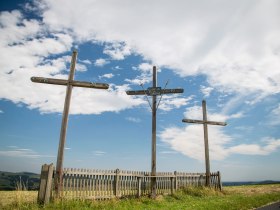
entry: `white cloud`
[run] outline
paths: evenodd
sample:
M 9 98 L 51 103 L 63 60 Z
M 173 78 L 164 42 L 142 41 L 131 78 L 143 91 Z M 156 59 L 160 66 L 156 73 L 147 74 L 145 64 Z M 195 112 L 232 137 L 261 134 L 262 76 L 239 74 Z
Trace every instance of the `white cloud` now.
M 1 109 L 0 111 L 0 114 L 4 113 Z
M 203 125 L 191 125 L 187 124 L 184 128 L 179 128 L 173 127 L 165 129 L 160 135 L 161 140 L 169 144 L 171 148 L 186 155 L 195 159 L 202 160 L 204 159 L 204 142 Z M 216 160 L 220 160 L 226 158 L 228 154 L 224 147 L 232 141 L 232 137 L 224 133 L 222 128 L 219 126 L 208 126 L 209 143 L 210 147 L 210 153 L 211 159 Z M 199 106 L 194 106 L 186 109 L 184 113 L 184 117 L 189 119 L 193 119 L 202 120 L 202 108 Z M 217 121 L 224 121 L 231 118 L 230 116 L 214 113 L 208 112 L 208 120 Z
M 209 148 L 210 156 L 211 160 L 222 160 L 233 154 L 256 155 L 267 155 L 273 152 L 280 147 L 280 139 L 275 139 L 267 137 L 262 140 L 257 144 L 242 144 L 236 145 L 233 137 L 225 133 L 224 129 L 220 126 L 210 126 L 209 124 L 208 128 Z M 168 144 L 172 149 L 192 158 L 199 160 L 204 160 L 204 139 L 203 126 L 201 125 L 188 124 L 183 128 L 173 127 L 167 128 L 160 133 L 160 138 L 163 142 Z M 217 121 L 224 121 L 236 118 L 240 118 L 244 116 L 241 112 L 234 114 L 230 115 L 226 115 L 209 112 L 208 115 L 208 120 Z M 201 107 L 197 106 L 192 106 L 194 107 L 187 108 L 184 116 L 189 119 L 195 119 L 202 120 L 202 112 Z M 239 127 L 240 130 L 248 129 L 249 128 Z
M 117 60 L 122 60 L 127 56 L 131 54 L 131 51 L 129 47 L 123 42 L 114 42 L 110 44 L 108 44 L 106 45 L 104 50 L 103 53 L 109 55 L 112 59 Z
M 152 76 L 153 66 L 151 64 L 147 63 L 142 63 L 137 67 L 133 66 L 133 70 L 139 71 L 142 73 L 139 75 L 135 77 L 137 78 L 131 79 L 125 79 L 125 81 L 135 85 L 143 85 L 152 81 Z
M 153 67 L 150 63 L 141 63 L 138 67 L 139 70 L 143 72 L 147 72 L 152 73 Z
M 179 108 L 188 104 L 193 98 L 193 96 L 185 97 L 181 97 L 180 94 L 175 94 L 177 95 L 171 94 L 173 95 L 163 95 L 162 100 L 161 100 L 159 105 L 158 108 L 164 111 L 169 111 L 175 108 Z M 159 101 L 159 96 L 158 99 Z
M 125 82 L 127 82 L 131 84 L 138 85 L 143 85 L 143 84 L 151 82 L 151 78 L 150 75 L 146 75 L 142 74 L 141 75 L 136 77 L 137 78 L 131 79 L 125 79 Z
M 203 126 L 199 125 L 191 125 L 184 128 L 178 128 L 174 127 L 168 128 L 161 132 L 159 136 L 162 141 L 168 144 L 172 149 L 192 158 L 200 160 L 204 160 L 204 143 L 203 130 Z M 219 160 L 223 159 L 227 156 L 227 152 L 224 149 L 224 145 L 231 141 L 231 137 L 225 134 L 217 127 L 209 126 L 208 130 L 209 134 L 209 147 L 211 160 Z
M 114 77 L 115 76 L 111 73 L 107 74 L 105 74 L 101 76 L 99 76 L 99 79 L 105 78 L 109 79 Z
M 280 93 L 280 75 L 278 70 L 280 65 L 279 55 L 280 51 L 280 31 L 279 27 L 280 11 L 279 1 L 275 0 L 267 1 L 245 1 L 240 0 L 231 2 L 219 0 L 211 1 L 163 1 L 155 0 L 152 4 L 148 1 L 131 2 L 126 0 L 118 2 L 112 0 L 100 1 L 81 0 L 78 5 L 65 0 L 59 1 L 44 0 L 45 6 L 42 12 L 44 22 L 53 30 L 70 30 L 79 40 L 90 40 L 94 39 L 104 42 L 110 43 L 104 52 L 114 59 L 122 59 L 133 52 L 143 55 L 145 59 L 150 60 L 157 65 L 169 67 L 182 76 L 205 74 L 212 87 L 228 92 L 235 92 L 248 94 L 258 92 L 269 94 Z
M 209 147 L 210 159 L 213 160 L 222 160 L 233 154 L 254 155 L 268 155 L 280 148 L 280 139 L 266 138 L 258 144 L 242 144 L 231 146 L 230 145 L 234 144 L 233 138 L 225 133 L 219 126 L 208 126 Z M 191 158 L 203 161 L 205 159 L 204 152 L 204 144 L 203 125 L 190 125 L 183 128 L 179 128 L 175 127 L 168 128 L 161 132 L 159 136 L 161 140 L 169 145 L 172 149 L 181 153 Z
M 268 124 L 272 126 L 276 126 L 280 124 L 280 104 L 279 104 L 275 107 L 274 107 L 268 116 Z
M 93 63 L 89 60 L 87 59 L 85 60 L 81 60 L 82 63 L 90 65 L 91 64 Z
M 278 106 L 276 108 L 272 110 L 272 114 L 279 116 L 280 116 L 280 104 L 278 104 Z
M 235 146 L 228 148 L 229 153 L 237 154 L 252 155 L 267 155 L 273 152 L 277 149 L 280 148 L 280 139 L 276 139 L 270 138 L 267 137 L 262 140 L 263 144 L 260 145 L 256 144 L 243 144 Z
M 244 114 L 242 112 L 238 112 L 230 115 L 219 113 L 214 113 L 210 111 L 212 110 L 207 110 L 207 120 L 212 121 L 225 121 L 229 119 L 233 119 L 240 118 L 244 117 Z M 202 120 L 203 119 L 202 108 L 201 106 L 195 106 L 187 108 L 186 107 L 186 111 L 184 113 L 184 117 L 188 119 Z
M 8 150 L 1 150 L 0 152 L 0 156 L 3 156 L 17 158 L 36 158 L 49 157 L 53 157 L 55 156 L 45 155 L 41 155 L 31 149 L 19 148 L 15 146 L 9 146 L 10 149 Z
M 80 71 L 83 72 L 87 71 L 87 67 L 85 65 L 78 63 L 76 63 L 76 67 L 75 65 L 76 71 Z
M 158 153 L 163 154 L 175 154 L 179 152 L 174 151 L 161 151 Z
M 94 64 L 95 66 L 99 66 L 100 67 L 104 66 L 109 63 L 109 61 L 105 59 L 101 58 L 100 58 L 96 60 Z
M 178 75 L 185 76 L 201 74 L 206 75 L 209 85 L 219 91 L 241 94 L 243 97 L 256 92 L 260 97 L 250 102 L 253 103 L 268 95 L 280 93 L 279 57 L 280 53 L 279 4 L 278 0 L 264 1 L 253 1 L 245 2 L 241 0 L 228 2 L 217 0 L 213 2 L 199 1 L 194 2 L 189 0 L 163 1 L 155 0 L 152 4 L 148 1 L 131 2 L 127 0 L 119 2 L 111 0 L 99 1 L 81 0 L 77 5 L 74 0 L 62 0 L 58 1 L 48 0 L 43 0 L 34 5 L 40 10 L 37 14 L 42 16 L 40 20 L 26 19 L 19 11 L 1 12 L 0 17 L 0 49 L 3 53 L 0 62 L 0 84 L 10 89 L 0 88 L 0 97 L 17 103 L 21 102 L 26 104 L 31 108 L 37 108 L 44 112 L 60 112 L 63 105 L 64 92 L 65 88 L 31 83 L 29 79 L 32 76 L 54 76 L 62 78 L 67 78 L 65 71 L 67 62 L 61 54 L 69 51 L 74 43 L 95 42 L 102 43 L 106 46 L 103 53 L 109 55 L 111 59 L 122 60 L 133 53 L 140 55 L 146 60 L 158 66 L 162 66 L 173 69 Z M 115 93 L 100 91 L 103 95 L 89 90 L 81 91 L 76 88 L 80 98 L 86 101 L 85 105 L 96 105 L 90 109 L 80 104 L 71 104 L 72 113 L 82 113 L 86 114 L 99 113 L 106 111 L 118 111 L 138 105 L 143 102 L 132 102 L 132 98 L 124 96 L 119 92 Z M 147 70 L 149 64 L 143 64 L 138 67 L 142 71 L 140 76 L 126 81 L 132 84 L 147 83 L 151 81 L 151 73 Z M 94 101 L 104 100 L 104 104 L 99 103 L 93 104 L 87 100 L 85 96 L 90 96 L 90 100 L 95 95 Z M 86 71 L 86 66 L 78 63 L 77 70 Z M 187 103 L 177 99 L 173 105 Z M 117 107 L 113 107 L 109 104 L 118 100 Z M 54 63 L 49 58 L 57 57 Z M 100 60 L 100 65 L 105 65 L 104 61 Z M 97 108 L 98 112 L 91 110 Z M 129 101 L 128 106 L 124 103 Z M 11 62 L 11 58 L 16 58 Z
M 0 89 L 0 98 L 8 99 L 15 103 L 21 103 L 26 104 L 29 109 L 38 109 L 43 113 L 62 112 L 65 95 L 65 87 L 61 86 L 33 83 L 29 80 L 33 76 L 51 77 L 68 79 L 68 65 L 70 64 L 71 56 L 58 56 L 51 58 L 55 55 L 68 52 L 74 42 L 70 35 L 56 32 L 47 37 L 41 32 L 47 30 L 39 21 L 24 20 L 20 12 L 10 12 L 0 13 L 1 39 L 0 48 L 4 53 L 0 62 L 0 82 L 3 87 L 10 87 Z M 116 112 L 145 103 L 142 99 L 134 99 L 124 93 L 128 89 L 128 85 L 118 86 L 111 84 L 109 91 L 105 90 L 97 90 L 81 88 L 74 88 L 72 98 L 70 112 L 72 114 L 99 114 L 103 112 L 110 111 Z M 77 71 L 84 71 L 87 69 L 83 62 L 76 65 Z M 10 58 L 16 58 L 11 62 Z M 112 76 L 108 74 L 107 77 Z
M 141 122 L 141 119 L 132 117 L 129 117 L 125 118 L 125 119 L 131 122 L 137 123 Z
M 116 66 L 112 69 L 116 70 L 120 70 L 123 69 L 119 66 Z
M 102 156 L 106 154 L 106 152 L 102 151 L 93 151 L 94 155 L 98 156 Z
M 207 87 L 202 85 L 200 87 L 200 91 L 203 93 L 205 98 L 209 97 L 211 93 L 211 92 L 215 89 L 211 87 Z
M 128 85 L 118 86 L 110 84 L 110 91 L 94 90 L 83 90 L 76 88 L 73 95 L 73 98 L 80 98 L 71 105 L 72 113 L 79 114 L 100 114 L 103 112 L 109 111 L 118 112 L 125 109 L 134 107 L 146 103 L 143 99 L 139 98 L 136 99 L 127 95 L 124 91 L 128 90 Z M 83 100 L 83 106 L 77 101 Z

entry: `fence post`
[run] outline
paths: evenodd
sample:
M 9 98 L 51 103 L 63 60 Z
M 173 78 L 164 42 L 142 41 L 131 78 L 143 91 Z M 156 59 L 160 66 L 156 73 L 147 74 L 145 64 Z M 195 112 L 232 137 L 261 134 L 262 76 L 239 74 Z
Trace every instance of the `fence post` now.
M 114 190 L 115 188 L 114 192 L 115 190 L 114 194 L 117 198 L 119 195 L 119 176 L 120 170 L 118 169 L 116 169 L 115 174 L 115 183 Z
M 204 180 L 203 181 L 204 178 L 202 174 L 199 176 L 198 183 L 199 188 L 200 187 L 204 186 L 204 182 L 203 184 Z M 210 181 L 210 183 L 211 183 L 211 182 Z
M 142 177 L 137 177 L 138 186 L 137 193 L 137 197 L 140 197 L 141 195 L 141 187 L 142 183 L 141 185 L 142 179 Z
M 174 182 L 174 177 L 170 177 L 171 185 L 171 193 L 173 196 L 174 192 L 174 184 L 173 180 Z
M 175 180 L 175 191 L 179 190 L 178 189 L 178 182 L 177 175 L 177 171 L 174 171 L 175 178 L 174 182 Z
M 218 173 L 218 184 L 220 191 L 222 191 L 222 187 L 221 176 L 220 171 L 216 172 Z
M 38 194 L 38 203 L 45 204 L 49 203 L 51 195 L 52 183 L 53 173 L 54 169 L 53 164 L 48 165 L 46 164 L 45 164 L 42 166 L 40 180 L 40 184 Z

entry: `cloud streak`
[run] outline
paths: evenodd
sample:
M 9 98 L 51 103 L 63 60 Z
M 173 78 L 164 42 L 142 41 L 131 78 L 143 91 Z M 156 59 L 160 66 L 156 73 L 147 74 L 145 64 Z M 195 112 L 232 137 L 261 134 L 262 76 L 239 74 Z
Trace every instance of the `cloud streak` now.
M 10 157 L 15 158 L 33 158 L 31 159 L 43 158 L 48 157 L 53 158 L 56 156 L 48 155 L 43 155 L 39 154 L 31 149 L 21 148 L 19 148 L 15 146 L 11 146 L 10 145 L 9 150 L 4 150 L 0 151 L 0 156 Z

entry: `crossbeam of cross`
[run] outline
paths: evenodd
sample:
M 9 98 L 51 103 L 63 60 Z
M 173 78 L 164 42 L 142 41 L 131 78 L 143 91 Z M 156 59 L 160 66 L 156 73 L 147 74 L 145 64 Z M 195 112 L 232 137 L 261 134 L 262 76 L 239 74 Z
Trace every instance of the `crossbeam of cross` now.
M 49 78 L 39 77 L 31 77 L 31 82 L 50 84 L 67 86 L 63 113 L 62 120 L 60 135 L 60 139 L 59 143 L 56 168 L 55 187 L 56 195 L 59 196 L 62 189 L 63 169 L 64 149 L 66 140 L 66 136 L 68 120 L 72 90 L 73 87 L 96 88 L 94 89 L 108 89 L 110 85 L 103 83 L 96 83 L 80 81 L 75 81 L 74 78 L 75 68 L 77 56 L 77 52 L 75 49 L 72 54 L 71 65 L 68 80 L 60 79 Z
M 184 119 L 183 118 L 182 122 L 187 123 L 203 124 L 204 130 L 204 138 L 205 152 L 205 156 L 206 174 L 206 181 L 205 185 L 209 187 L 210 185 L 210 166 L 209 153 L 208 134 L 208 129 L 207 125 L 213 125 L 226 126 L 227 124 L 226 122 L 222 122 L 210 121 L 207 120 L 206 101 L 204 99 L 202 102 L 203 120 Z
M 179 88 L 177 89 L 162 89 L 161 87 L 157 87 L 157 73 L 156 68 L 157 67 L 153 66 L 153 86 L 146 89 L 146 90 L 126 91 L 127 95 L 141 95 L 152 96 L 152 107 L 151 105 L 152 111 L 152 148 L 151 169 L 151 176 L 155 176 L 151 178 L 151 197 L 154 198 L 156 197 L 156 146 L 156 116 L 157 108 L 159 104 L 157 104 L 157 96 L 165 94 L 183 93 L 184 89 Z

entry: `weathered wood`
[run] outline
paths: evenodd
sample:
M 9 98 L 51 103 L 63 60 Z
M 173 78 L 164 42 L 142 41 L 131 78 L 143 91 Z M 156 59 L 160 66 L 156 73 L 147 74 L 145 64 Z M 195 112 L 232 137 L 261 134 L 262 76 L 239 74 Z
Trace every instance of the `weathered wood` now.
M 179 190 L 178 189 L 178 182 L 177 171 L 174 171 L 174 177 L 175 175 L 174 179 L 175 191 Z
M 54 170 L 53 164 L 47 165 L 48 164 L 44 164 L 42 167 L 40 179 L 40 184 L 38 194 L 38 203 L 43 204 L 48 204 L 50 200 L 51 196 L 52 186 L 53 170 Z
M 156 172 L 156 115 L 157 109 L 159 104 L 157 104 L 157 96 L 159 95 L 168 94 L 179 93 L 183 93 L 184 90 L 179 88 L 175 89 L 163 89 L 162 91 L 161 87 L 157 87 L 157 73 L 156 68 L 157 67 L 153 66 L 153 86 L 145 90 L 130 91 L 126 91 L 127 96 L 128 95 L 141 95 L 152 96 L 152 125 L 152 135 L 151 164 L 151 176 L 152 174 L 151 181 L 151 196 L 152 198 L 156 198 L 157 183 Z
M 188 123 L 203 124 L 204 124 L 204 121 L 202 120 L 197 120 L 187 119 L 183 119 L 182 122 Z M 211 121 L 207 121 L 207 124 L 212 125 L 216 125 L 225 126 L 228 124 L 225 122 L 219 122 Z
M 138 90 L 134 91 L 126 91 L 127 95 L 144 95 L 153 96 L 153 93 L 151 91 L 145 90 Z M 183 93 L 183 89 L 179 88 L 175 89 L 166 89 L 160 90 L 159 94 L 156 95 L 170 94 L 179 93 Z
M 155 95 L 153 95 L 152 100 L 152 151 L 151 170 L 151 175 L 154 176 L 156 176 L 156 116 L 157 108 L 156 110 L 157 104 L 157 96 Z M 151 197 L 154 198 L 156 197 L 156 178 L 154 177 L 151 180 Z M 157 67 L 153 66 L 153 88 L 157 87 L 157 73 L 156 68 Z
M 218 173 L 218 186 L 220 191 L 222 191 L 222 184 L 220 171 L 216 172 Z
M 79 81 L 74 81 L 75 68 L 77 56 L 77 52 L 75 49 L 72 54 L 71 65 L 68 80 L 39 77 L 31 77 L 31 81 L 33 82 L 51 84 L 59 85 L 63 85 L 67 86 L 65 99 L 62 120 L 61 127 L 59 144 L 58 151 L 56 167 L 55 182 L 55 187 L 56 195 L 60 197 L 60 192 L 62 191 L 63 165 L 64 154 L 64 150 L 66 138 L 68 119 L 72 90 L 73 86 L 80 87 L 90 88 L 103 89 L 108 89 L 109 85 L 104 83 L 95 83 Z M 76 182 L 78 183 L 77 184 L 82 186 L 84 184 Z
M 174 177 L 170 177 L 171 187 L 171 193 L 173 196 L 174 192 Z
M 114 195 L 117 197 L 119 197 L 119 177 L 120 175 L 119 174 L 120 170 L 118 169 L 116 169 L 115 176 L 114 187 L 115 191 L 114 189 Z
M 98 83 L 82 81 L 72 81 L 61 79 L 48 78 L 40 77 L 31 77 L 31 81 L 33 82 L 40 83 L 50 84 L 59 85 L 67 86 L 69 84 L 75 87 L 93 88 L 96 89 L 108 89 L 109 87 L 109 85 L 104 83 Z
M 183 172 L 167 173 L 158 172 L 155 176 L 151 176 L 150 173 L 144 172 L 138 172 L 118 170 L 111 171 L 107 170 L 94 170 L 74 169 L 70 170 L 65 168 L 64 173 L 64 190 L 68 192 L 62 194 L 68 198 L 97 199 L 106 199 L 115 197 L 147 195 L 150 194 L 151 179 L 156 177 L 157 187 L 157 194 L 169 194 L 176 191 L 177 188 L 192 186 L 200 186 L 205 183 L 205 173 L 187 173 Z M 210 181 L 212 187 L 219 190 L 218 173 L 210 173 L 211 178 Z M 85 189 L 90 189 L 87 194 Z
M 142 181 L 142 177 L 137 177 L 137 197 L 140 197 L 141 195 L 141 189 Z
M 70 107 L 70 103 L 72 91 L 72 87 L 71 83 L 68 83 L 67 86 L 66 94 L 62 119 L 61 129 L 60 134 L 60 138 L 58 152 L 56 168 L 55 189 L 58 197 L 61 190 L 62 185 L 63 169 L 64 149 L 65 145 L 67 128 L 69 111 Z M 73 51 L 71 63 L 70 72 L 68 80 L 70 82 L 72 82 L 74 78 L 76 60 L 77 58 L 77 51 Z
M 206 121 L 207 123 L 206 101 L 204 99 L 202 102 L 203 117 L 203 121 L 206 122 L 203 124 L 204 130 L 204 137 L 205 153 L 206 169 L 206 186 L 210 186 L 210 167 L 209 152 L 208 135 L 208 129 Z
M 209 187 L 210 187 L 211 183 L 210 177 L 211 179 L 210 172 L 210 163 L 209 152 L 208 133 L 208 124 L 212 125 L 216 125 L 225 126 L 228 124 L 225 122 L 221 122 L 209 121 L 207 120 L 206 101 L 204 100 L 203 99 L 202 104 L 203 120 L 184 119 L 183 118 L 182 122 L 189 123 L 203 124 L 204 138 L 205 158 L 206 176 L 206 180 L 205 185 Z

